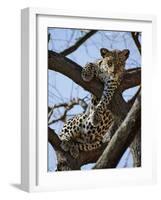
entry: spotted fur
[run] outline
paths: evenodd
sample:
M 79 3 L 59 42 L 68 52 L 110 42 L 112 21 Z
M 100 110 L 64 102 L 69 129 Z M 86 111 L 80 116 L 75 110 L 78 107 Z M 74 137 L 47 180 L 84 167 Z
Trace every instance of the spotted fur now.
M 116 50 L 110 51 L 104 48 L 100 50 L 102 57 L 103 58 L 94 63 L 88 63 L 83 69 L 81 75 L 83 80 L 87 82 L 91 81 L 95 77 L 99 79 L 104 85 L 104 89 L 101 98 L 99 99 L 93 95 L 92 96 L 91 101 L 86 112 L 76 116 L 73 118 L 67 121 L 62 130 L 60 136 L 60 138 L 62 141 L 61 145 L 64 151 L 70 151 L 71 155 L 76 159 L 79 155 L 79 151 L 90 151 L 96 149 L 100 147 L 102 143 L 104 135 L 108 132 L 109 128 L 111 127 L 114 120 L 114 117 L 111 112 L 108 108 L 108 106 L 117 88 L 120 83 L 121 77 L 124 71 L 125 67 L 125 63 L 129 55 L 129 50 L 126 49 L 122 51 Z

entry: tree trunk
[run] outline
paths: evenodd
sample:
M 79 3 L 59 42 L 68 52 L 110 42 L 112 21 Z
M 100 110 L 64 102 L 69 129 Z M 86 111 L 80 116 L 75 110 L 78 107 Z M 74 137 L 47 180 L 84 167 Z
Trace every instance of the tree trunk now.
M 130 148 L 133 158 L 133 167 L 141 167 L 141 130 L 139 130 L 134 139 L 132 144 L 131 144 Z

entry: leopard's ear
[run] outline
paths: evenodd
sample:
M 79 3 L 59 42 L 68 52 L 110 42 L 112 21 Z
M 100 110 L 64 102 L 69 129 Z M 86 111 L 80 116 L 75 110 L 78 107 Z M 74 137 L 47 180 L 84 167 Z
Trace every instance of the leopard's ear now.
M 126 49 L 122 50 L 119 54 L 119 56 L 122 61 L 126 61 L 129 56 L 130 52 L 128 49 Z
M 101 48 L 100 51 L 102 57 L 104 58 L 105 56 L 109 51 L 109 50 L 105 48 Z

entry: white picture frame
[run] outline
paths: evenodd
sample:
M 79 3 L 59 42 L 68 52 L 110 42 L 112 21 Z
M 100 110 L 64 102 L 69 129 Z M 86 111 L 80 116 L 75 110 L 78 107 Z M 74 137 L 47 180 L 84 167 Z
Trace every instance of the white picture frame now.
M 125 184 L 144 184 L 153 183 L 156 181 L 155 148 L 155 135 L 150 137 L 150 131 L 152 131 L 152 110 L 147 107 L 151 104 L 151 98 L 147 91 L 150 86 L 149 79 L 151 76 L 150 66 L 154 67 L 156 38 L 155 36 L 156 20 L 154 16 L 144 16 L 128 14 L 114 14 L 98 12 L 96 13 L 90 13 L 83 11 L 70 11 L 36 8 L 26 8 L 22 10 L 21 23 L 21 45 L 22 49 L 21 62 L 22 69 L 21 72 L 21 135 L 21 187 L 23 190 L 31 192 L 36 191 L 50 191 L 67 189 L 92 188 L 112 186 Z M 133 31 L 135 30 L 143 32 L 143 66 L 146 65 L 142 73 L 143 93 L 142 101 L 144 102 L 142 116 L 143 125 L 142 127 L 144 148 L 142 149 L 144 157 L 143 158 L 143 166 L 139 168 L 119 170 L 114 169 L 94 171 L 76 171 L 56 173 L 52 174 L 46 171 L 47 161 L 47 107 L 47 28 L 51 26 L 62 27 L 83 28 L 108 29 L 106 24 L 108 22 L 111 30 L 126 30 Z

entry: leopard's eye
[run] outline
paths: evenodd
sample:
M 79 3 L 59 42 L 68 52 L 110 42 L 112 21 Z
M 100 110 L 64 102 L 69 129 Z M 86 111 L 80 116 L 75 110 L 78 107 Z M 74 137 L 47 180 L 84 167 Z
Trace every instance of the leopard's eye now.
M 108 66 L 111 67 L 112 67 L 112 61 L 110 59 L 108 62 Z

